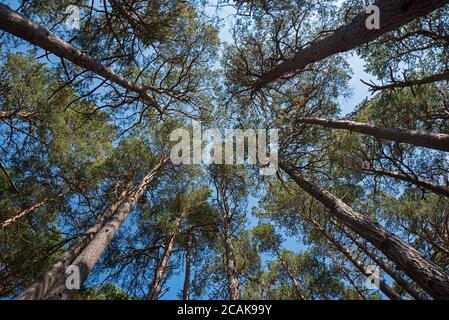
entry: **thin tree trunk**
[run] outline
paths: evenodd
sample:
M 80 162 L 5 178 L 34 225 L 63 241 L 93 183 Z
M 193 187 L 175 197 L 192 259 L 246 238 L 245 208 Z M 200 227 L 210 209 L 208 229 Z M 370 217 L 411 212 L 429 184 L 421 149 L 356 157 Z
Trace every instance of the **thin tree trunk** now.
M 440 81 L 448 81 L 449 79 L 449 70 L 445 70 L 441 73 L 437 74 L 426 77 L 425 78 L 412 80 L 395 82 L 387 85 L 376 85 L 367 83 L 363 81 L 363 82 L 369 86 L 370 86 L 372 91 L 386 90 L 389 89 L 402 88 L 428 84 Z
M 382 170 L 366 168 L 362 168 L 366 172 L 372 173 L 376 175 L 392 177 L 393 178 L 404 181 L 409 182 L 425 189 L 427 189 L 439 194 L 449 197 L 449 188 L 444 186 L 438 185 L 431 182 L 397 172 L 393 172 Z
M 309 181 L 302 176 L 295 167 L 287 162 L 280 160 L 280 167 L 304 190 L 323 205 L 335 219 L 368 241 L 381 251 L 415 282 L 435 299 L 449 299 L 449 275 L 440 267 L 433 262 L 425 258 L 414 248 L 398 237 L 392 234 L 379 224 L 370 220 L 361 214 L 355 211 L 341 200 L 328 191 Z
M 228 279 L 228 286 L 231 300 L 240 300 L 240 290 L 237 270 L 234 249 L 232 242 L 232 236 L 230 218 L 231 214 L 228 212 L 225 216 L 224 234 L 225 256 L 227 277 Z
M 14 111 L 0 111 L 0 119 L 13 118 L 19 118 L 28 119 L 32 117 L 37 116 L 37 113 L 35 112 Z M 0 9 L 1 11 L 1 6 Z
M 301 287 L 301 286 L 298 279 L 292 274 L 288 265 L 282 257 L 280 252 L 276 249 L 275 248 L 275 252 L 279 261 L 281 262 L 281 265 L 284 270 L 285 271 L 292 282 L 295 291 L 299 298 L 299 300 L 306 300 L 306 299 L 302 292 Z
M 185 274 L 183 290 L 183 300 L 189 300 L 190 296 L 190 292 L 191 264 L 191 258 L 193 243 L 193 236 L 191 232 L 189 232 L 187 242 L 186 254 L 185 259 Z
M 84 282 L 98 261 L 106 250 L 109 244 L 120 227 L 129 215 L 136 204 L 140 201 L 150 184 L 156 179 L 165 163 L 168 161 L 169 157 L 164 157 L 142 180 L 138 186 L 131 192 L 116 211 L 105 223 L 89 243 L 76 258 L 71 265 L 78 267 L 79 271 L 80 285 Z M 67 289 L 64 277 L 55 284 L 46 297 L 48 299 L 63 300 L 72 299 L 78 290 L 76 289 Z
M 173 248 L 174 242 L 178 231 L 172 234 L 167 242 L 164 247 L 164 252 L 162 257 L 157 264 L 155 272 L 155 276 L 153 278 L 150 288 L 148 296 L 148 300 L 157 300 L 161 291 L 163 279 L 164 279 L 165 273 Z M 176 218 L 175 222 L 176 230 L 178 230 L 179 226 L 182 216 L 180 213 Z
M 71 247 L 64 252 L 43 276 L 40 280 L 36 281 L 21 293 L 17 300 L 40 300 L 44 298 L 55 283 L 58 280 L 65 277 L 65 272 L 68 267 L 93 238 L 103 225 L 106 220 L 115 212 L 126 197 L 130 191 L 132 183 L 130 182 L 116 199 L 94 223 L 79 239 L 75 240 Z
M 58 198 L 64 195 L 64 193 L 60 193 L 54 198 L 47 198 L 34 204 L 28 208 L 21 211 L 21 212 L 14 216 L 8 219 L 1 223 L 0 224 L 0 230 L 5 228 L 9 225 L 13 223 L 23 217 L 39 208 L 44 205 L 56 200 Z
M 152 281 L 149 292 L 148 296 L 148 300 L 157 300 L 161 291 L 162 285 L 163 280 L 165 275 L 165 271 L 168 265 L 169 259 L 173 250 L 173 246 L 176 234 L 170 236 L 168 241 L 165 245 L 164 253 L 161 259 L 158 263 L 156 269 L 155 275 Z
M 378 0 L 373 3 L 379 8 L 380 14 L 380 29 L 369 30 L 366 26 L 366 21 L 369 15 L 364 12 L 359 13 L 351 22 L 339 28 L 329 36 L 323 39 L 315 41 L 307 47 L 298 51 L 292 58 L 288 59 L 262 75 L 253 87 L 257 90 L 288 73 L 297 72 L 310 64 L 324 59 L 335 54 L 348 51 L 376 39 L 387 32 L 394 30 L 418 18 L 426 15 L 443 6 L 449 2 L 449 0 Z
M 147 102 L 151 106 L 159 110 L 160 109 L 157 103 L 152 97 L 148 95 L 147 90 L 143 87 L 133 82 L 128 81 L 121 75 L 116 73 L 96 59 L 82 52 L 71 44 L 55 36 L 51 32 L 17 13 L 13 11 L 6 5 L 0 4 L 0 29 L 31 43 L 61 58 L 69 60 L 76 65 L 92 72 L 128 90 L 138 94 L 140 99 Z
M 346 237 L 347 236 L 359 248 L 375 263 L 379 266 L 389 275 L 405 290 L 414 298 L 417 300 L 429 300 L 425 296 L 420 293 L 405 279 L 386 262 L 381 259 L 377 257 L 371 252 L 353 236 L 350 232 L 346 232 L 344 229 L 340 229 Z
M 9 183 L 16 193 L 18 193 L 20 192 L 15 184 L 13 180 L 6 169 L 2 164 L 0 161 L 0 169 L 3 173 L 7 179 Z
M 362 299 L 363 300 L 367 300 L 366 296 L 364 294 L 354 281 L 349 274 L 349 271 L 335 259 L 331 251 L 329 249 L 328 252 L 331 259 L 337 267 L 343 274 L 348 280 L 354 288 L 357 293 Z
M 368 269 L 363 262 L 359 260 L 352 254 L 350 250 L 338 241 L 327 229 L 322 226 L 314 219 L 311 216 L 307 219 L 332 243 L 337 250 L 344 254 L 345 257 L 363 274 L 368 277 L 372 275 L 368 270 Z M 379 279 L 379 288 L 389 299 L 394 300 L 401 300 L 400 295 L 383 281 L 384 280 Z
M 418 146 L 449 152 L 449 134 L 437 133 L 415 130 L 401 130 L 389 128 L 383 128 L 375 126 L 371 124 L 362 123 L 348 120 L 333 120 L 309 118 L 302 118 L 300 121 L 304 123 L 313 124 L 335 129 L 342 129 L 360 133 L 382 139 L 389 140 L 401 143 L 406 143 Z

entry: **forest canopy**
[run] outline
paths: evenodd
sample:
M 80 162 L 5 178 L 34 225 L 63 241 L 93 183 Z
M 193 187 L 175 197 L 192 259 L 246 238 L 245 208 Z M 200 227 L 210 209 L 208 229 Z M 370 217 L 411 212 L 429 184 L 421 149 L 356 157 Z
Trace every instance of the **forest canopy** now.
M 449 299 L 449 0 L 279 0 L 144 0 L 12 0 L 0 2 L 0 299 L 112 300 L 205 299 L 234 300 L 416 300 Z M 366 74 L 362 80 L 353 75 Z

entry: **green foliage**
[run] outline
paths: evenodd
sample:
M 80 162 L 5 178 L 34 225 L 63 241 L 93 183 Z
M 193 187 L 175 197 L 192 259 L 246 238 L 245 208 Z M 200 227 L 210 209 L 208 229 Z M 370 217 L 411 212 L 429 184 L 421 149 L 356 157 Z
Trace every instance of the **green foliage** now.
M 19 12 L 69 42 L 131 83 L 142 87 L 158 105 L 159 110 L 132 90 L 63 59 L 59 59 L 6 34 L 0 41 L 0 224 L 44 199 L 52 199 L 0 231 L 0 298 L 13 298 L 44 274 L 62 253 L 99 218 L 124 190 L 132 191 L 163 156 L 169 155 L 174 142 L 168 139 L 174 129 L 188 126 L 193 118 L 206 126 L 233 129 L 264 128 L 280 130 L 280 159 L 291 162 L 300 174 L 415 247 L 425 257 L 447 270 L 449 266 L 448 198 L 416 183 L 417 179 L 443 188 L 448 186 L 449 159 L 445 154 L 408 144 L 397 143 L 351 132 L 304 124 L 302 117 L 333 119 L 340 116 L 340 107 L 350 90 L 351 69 L 346 55 L 336 55 L 294 71 L 262 88 L 256 86 L 261 76 L 351 19 L 367 5 L 368 1 L 300 0 L 270 1 L 255 0 L 219 1 L 218 5 L 232 5 L 231 43 L 220 45 L 220 16 L 210 13 L 211 2 L 166 0 L 144 1 L 77 1 L 81 15 L 81 30 L 70 30 L 63 24 L 65 8 L 74 1 L 20 1 Z M 230 271 L 235 267 L 243 299 L 383 299 L 377 291 L 364 289 L 359 271 L 325 235 L 324 229 L 367 266 L 373 261 L 345 235 L 348 227 L 330 216 L 329 210 L 280 171 L 273 177 L 259 177 L 257 165 L 177 166 L 167 163 L 123 224 L 89 278 L 89 285 L 79 292 L 76 299 L 101 300 L 143 299 L 170 240 L 174 239 L 171 255 L 163 277 L 162 290 L 170 290 L 168 279 L 184 277 L 188 259 L 191 263 L 191 297 L 228 299 Z M 447 70 L 448 52 L 447 6 L 354 50 L 365 62 L 365 70 L 377 78 L 376 83 L 385 85 L 425 78 Z M 381 90 L 373 84 L 374 94 L 361 103 L 345 118 L 382 127 L 449 134 L 447 80 L 426 84 Z M 381 252 L 354 233 L 357 239 L 378 258 L 387 260 Z M 391 286 L 406 298 L 408 294 L 395 282 Z M 399 180 L 390 176 L 395 173 L 409 178 Z
M 76 299 L 79 300 L 133 300 L 136 298 L 131 296 L 125 291 L 111 284 L 106 284 L 88 288 L 82 288 L 77 294 Z

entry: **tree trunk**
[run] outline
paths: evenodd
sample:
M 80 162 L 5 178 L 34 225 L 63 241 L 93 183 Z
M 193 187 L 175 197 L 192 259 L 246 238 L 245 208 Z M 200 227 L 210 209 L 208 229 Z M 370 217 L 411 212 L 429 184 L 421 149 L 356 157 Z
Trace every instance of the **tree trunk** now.
M 193 236 L 191 232 L 188 235 L 186 252 L 185 261 L 185 274 L 183 290 L 183 300 L 189 300 L 190 294 L 190 287 L 191 267 L 191 258 L 193 242 Z
M 402 143 L 406 143 L 418 146 L 449 152 L 449 134 L 426 132 L 427 131 L 409 130 L 401 130 L 389 128 L 382 128 L 369 124 L 346 120 L 333 120 L 309 118 L 302 118 L 300 121 L 304 123 L 314 124 L 335 129 L 343 129 L 368 135 L 378 138 Z
M 165 271 L 168 265 L 169 259 L 173 250 L 173 245 L 177 234 L 176 230 L 172 235 L 170 235 L 169 239 L 165 245 L 164 252 L 162 257 L 156 266 L 155 275 L 150 286 L 150 288 L 148 296 L 148 300 L 157 300 L 161 291 L 163 279 L 164 279 Z M 175 222 L 176 228 L 178 231 L 179 226 L 182 216 L 180 213 L 176 218 Z
M 44 299 L 55 282 L 62 278 L 65 278 L 65 272 L 68 267 L 93 238 L 103 225 L 104 223 L 118 208 L 130 191 L 131 185 L 131 181 L 117 198 L 94 223 L 82 236 L 82 237 L 74 241 L 70 248 L 65 251 L 43 276 L 41 280 L 35 282 L 26 289 L 21 294 L 17 299 L 20 300 L 37 300 Z
M 328 253 L 330 257 L 333 262 L 337 267 L 343 274 L 345 277 L 354 288 L 357 293 L 361 298 L 363 300 L 367 300 L 367 299 L 365 295 L 355 282 L 351 277 L 348 270 L 342 265 L 338 262 L 338 260 L 334 258 L 334 256 L 330 250 L 328 250 Z
M 38 115 L 36 112 L 32 112 L 16 111 L 0 111 L 0 119 L 15 118 L 19 118 L 28 119 Z M 0 11 L 1 9 L 1 4 L 0 6 Z
M 394 30 L 447 4 L 449 0 L 378 0 L 373 3 L 379 8 L 380 14 L 380 29 L 369 30 L 366 26 L 366 21 L 370 14 L 363 12 L 359 13 L 351 22 L 339 28 L 329 36 L 323 39 L 314 42 L 306 48 L 300 50 L 291 58 L 286 60 L 267 72 L 261 75 L 259 79 L 254 86 L 256 91 L 273 81 L 288 73 L 297 72 L 310 64 L 324 59 L 335 54 L 348 51 L 376 39 L 387 32 Z
M 281 265 L 284 270 L 285 271 L 292 282 L 295 291 L 299 298 L 299 300 L 306 300 L 306 299 L 302 292 L 301 287 L 301 286 L 298 279 L 292 274 L 288 265 L 282 257 L 280 252 L 276 249 L 275 248 L 275 252 L 279 261 L 281 262 Z
M 140 200 L 151 183 L 156 179 L 165 163 L 169 160 L 165 156 L 142 180 L 138 186 L 131 192 L 116 211 L 109 218 L 89 243 L 76 258 L 71 265 L 78 267 L 81 285 L 85 281 L 90 273 L 109 245 L 119 228 L 131 212 L 134 207 Z M 50 290 L 46 298 L 51 299 L 72 299 L 78 290 L 76 289 L 67 289 L 65 282 L 65 278 L 63 278 Z
M 231 214 L 228 212 L 225 216 L 224 234 L 225 256 L 227 277 L 228 279 L 228 285 L 230 297 L 231 300 L 240 300 L 240 289 L 239 285 L 238 272 L 236 267 L 236 263 L 233 244 L 232 245 L 232 240 L 231 223 L 230 218 Z
M 114 213 L 108 218 L 91 240 L 77 256 L 71 264 L 79 269 L 80 285 L 84 282 L 100 258 L 107 248 L 110 242 L 119 228 L 145 193 L 150 183 L 156 179 L 163 166 L 168 160 L 165 156 L 142 180 L 138 186 L 132 191 L 129 194 Z M 60 300 L 72 299 L 78 290 L 76 289 L 68 289 L 65 282 L 66 278 L 62 276 L 48 292 L 45 298 L 49 299 Z
M 0 29 L 31 43 L 61 58 L 69 60 L 76 65 L 92 72 L 130 91 L 137 93 L 142 100 L 146 102 L 151 106 L 159 110 L 160 109 L 157 103 L 147 92 L 145 88 L 133 82 L 126 80 L 123 76 L 116 73 L 96 59 L 81 51 L 77 48 L 52 34 L 51 32 L 17 13 L 13 11 L 6 5 L 0 4 Z
M 12 223 L 13 223 L 23 217 L 32 212 L 33 212 L 40 207 L 51 202 L 64 195 L 64 193 L 60 193 L 56 198 L 47 198 L 41 201 L 34 204 L 28 208 L 21 211 L 21 212 L 14 216 L 8 219 L 1 223 L 0 224 L 0 230 L 5 228 Z
M 332 243 L 337 250 L 344 254 L 345 257 L 363 274 L 368 277 L 372 275 L 371 274 L 368 269 L 363 262 L 359 260 L 352 254 L 350 250 L 338 241 L 331 233 L 331 232 L 322 226 L 315 220 L 310 216 L 308 219 L 317 229 L 321 231 L 324 236 Z M 382 280 L 379 278 L 379 288 L 389 299 L 394 300 L 401 300 L 400 295 L 396 292 Z
M 3 173 L 8 181 L 13 190 L 17 193 L 19 193 L 20 192 L 15 184 L 13 180 L 6 169 L 2 164 L 0 161 L 0 169 Z
M 449 197 L 449 188 L 444 186 L 438 185 L 431 182 L 397 172 L 392 172 L 383 170 L 364 168 L 363 169 L 365 172 L 372 173 L 376 175 L 392 177 L 393 178 L 404 181 L 409 182 L 425 189 L 427 189 L 444 196 Z
M 449 70 L 445 70 L 441 73 L 429 76 L 424 78 L 406 81 L 402 81 L 394 82 L 390 84 L 386 85 L 376 85 L 367 83 L 363 81 L 366 84 L 371 87 L 371 91 L 387 90 L 388 89 L 403 88 L 421 85 L 428 84 L 440 81 L 449 81 Z
M 167 243 L 166 242 L 164 253 L 161 259 L 158 263 L 156 269 L 155 275 L 152 281 L 149 292 L 148 296 L 148 300 L 157 300 L 161 291 L 163 279 L 164 279 L 165 271 L 168 265 L 169 259 L 173 250 L 173 246 L 176 234 L 170 235 L 170 237 Z
M 357 234 L 364 238 L 382 252 L 413 280 L 418 285 L 436 299 L 449 299 L 449 275 L 440 267 L 433 262 L 425 258 L 414 248 L 398 237 L 392 234 L 379 224 L 370 220 L 361 214 L 355 211 L 341 200 L 328 191 L 323 189 L 306 179 L 298 172 L 296 168 L 287 162 L 280 160 L 280 167 L 303 189 L 310 195 L 321 203 L 337 221 L 344 224 Z
M 429 300 L 425 296 L 420 293 L 405 279 L 386 262 L 376 256 L 371 252 L 353 236 L 350 232 L 346 232 L 345 230 L 340 229 L 353 243 L 357 245 L 357 247 L 361 249 L 370 259 L 380 267 L 405 290 L 414 298 L 417 300 Z

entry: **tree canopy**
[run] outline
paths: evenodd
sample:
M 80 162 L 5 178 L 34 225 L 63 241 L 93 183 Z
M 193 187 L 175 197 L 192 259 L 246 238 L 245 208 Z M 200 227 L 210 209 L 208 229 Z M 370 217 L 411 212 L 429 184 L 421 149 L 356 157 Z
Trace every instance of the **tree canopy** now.
M 376 300 L 380 299 L 409 300 L 449 299 L 449 44 L 449 0 L 378 0 L 373 3 L 380 11 L 380 28 L 367 28 L 369 1 L 355 0 L 230 0 L 72 1 L 23 0 L 0 3 L 0 299 L 156 300 L 161 299 Z M 366 79 L 356 79 L 369 94 L 361 100 L 351 99 L 355 56 L 362 61 Z M 174 163 L 172 149 L 188 137 L 188 147 L 179 149 L 203 160 Z M 263 157 L 276 162 L 274 175 L 264 174 L 268 166 Z M 196 141 L 198 124 L 204 136 Z M 239 148 L 246 152 L 239 158 Z

